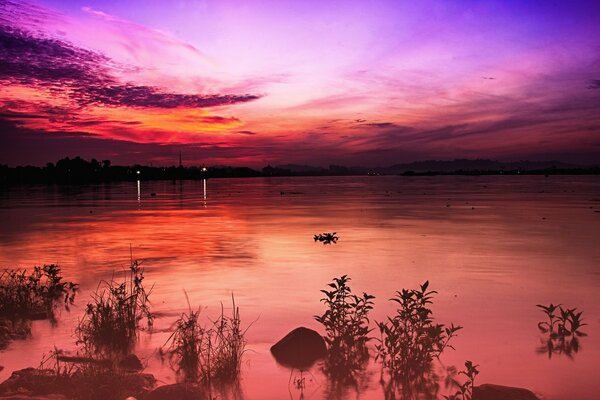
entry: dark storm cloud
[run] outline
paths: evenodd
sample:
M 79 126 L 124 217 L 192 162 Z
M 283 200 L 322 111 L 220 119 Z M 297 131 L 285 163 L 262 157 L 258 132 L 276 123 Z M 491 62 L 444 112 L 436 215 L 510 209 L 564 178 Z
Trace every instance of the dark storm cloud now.
M 34 36 L 30 32 L 0 24 L 0 83 L 5 84 L 15 84 L 47 88 L 51 90 L 66 93 L 81 106 L 96 105 L 164 108 L 168 109 L 181 107 L 202 108 L 241 103 L 257 99 L 259 96 L 246 94 L 242 95 L 232 95 L 226 94 L 206 95 L 168 93 L 155 87 L 126 84 L 121 84 L 111 76 L 108 65 L 112 62 L 109 58 L 101 54 L 74 46 L 67 42 L 58 39 Z

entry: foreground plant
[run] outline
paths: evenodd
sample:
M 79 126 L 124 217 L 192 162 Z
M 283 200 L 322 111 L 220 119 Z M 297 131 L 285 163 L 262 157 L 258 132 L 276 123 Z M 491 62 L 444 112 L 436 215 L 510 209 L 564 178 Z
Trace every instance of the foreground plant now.
M 113 279 L 109 281 L 103 281 L 100 286 L 92 296 L 92 301 L 88 303 L 83 317 L 76 329 L 77 343 L 88 354 L 107 356 L 115 353 L 120 354 L 127 353 L 136 341 L 139 330 L 143 328 L 142 324 L 144 320 L 147 328 L 151 328 L 154 319 L 149 307 L 149 297 L 151 290 L 147 291 L 143 284 L 144 276 L 144 271 L 139 262 L 132 260 L 129 270 L 123 281 L 118 282 Z
M 243 354 L 245 353 L 246 340 L 245 335 L 248 328 L 242 330 L 239 309 L 232 294 L 232 316 L 226 316 L 222 307 L 220 316 L 208 328 L 201 325 L 200 320 L 200 310 L 194 311 L 190 308 L 188 313 L 183 313 L 175 323 L 175 330 L 160 350 L 161 354 L 166 354 L 174 367 L 183 376 L 186 381 L 219 382 L 231 382 L 236 380 L 239 376 Z
M 541 346 L 538 349 L 538 353 L 548 354 L 549 359 L 555 354 L 564 354 L 571 358 L 578 352 L 580 348 L 579 337 L 587 335 L 580 329 L 587 324 L 583 322 L 582 311 L 577 312 L 577 308 L 565 308 L 560 304 L 555 305 L 551 303 L 547 306 L 539 304 L 535 305 L 542 310 L 547 317 L 547 321 L 542 321 L 538 323 L 538 328 L 540 332 L 546 335 Z
M 377 323 L 381 336 L 376 347 L 378 360 L 382 362 L 382 382 L 384 370 L 387 373 L 393 386 L 400 386 L 405 393 L 406 398 L 406 391 L 428 393 L 437 392 L 437 378 L 433 369 L 433 360 L 438 359 L 446 348 L 453 348 L 450 341 L 462 327 L 451 324 L 448 328 L 442 324 L 433 323 L 432 310 L 428 307 L 437 291 L 428 291 L 429 282 L 427 281 L 417 289 L 398 291 L 396 297 L 389 299 L 398 305 L 397 314 L 386 321 Z
M 324 366 L 324 372 L 333 379 L 347 380 L 350 384 L 355 378 L 355 374 L 365 368 L 369 358 L 368 343 L 371 339 L 369 335 L 369 314 L 373 307 L 374 296 L 364 293 L 360 296 L 353 294 L 349 284 L 350 278 L 344 275 L 339 278 L 334 278 L 332 283 L 327 285 L 333 290 L 320 290 L 326 296 L 320 300 L 325 304 L 326 309 L 323 315 L 314 317 L 316 321 L 322 324 L 326 332 L 325 340 L 328 348 L 328 354 Z
M 77 284 L 63 280 L 60 269 L 55 263 L 41 267 L 35 266 L 31 272 L 24 270 L 4 270 L 0 275 L 0 318 L 11 319 L 54 319 L 56 309 L 61 302 L 67 310 L 74 301 L 78 288 Z
M 465 361 L 465 369 L 457 372 L 455 367 L 449 368 L 447 377 L 446 378 L 446 386 L 454 386 L 457 390 L 452 394 L 443 396 L 445 400 L 471 400 L 473 396 L 474 383 L 476 377 L 479 373 L 478 369 L 479 365 L 475 365 L 472 361 Z M 456 377 L 459 375 L 464 375 L 466 379 L 462 382 Z

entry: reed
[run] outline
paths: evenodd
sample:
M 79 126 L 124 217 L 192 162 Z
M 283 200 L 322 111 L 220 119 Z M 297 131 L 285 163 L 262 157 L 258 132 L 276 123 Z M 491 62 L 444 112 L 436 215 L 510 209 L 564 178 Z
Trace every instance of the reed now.
M 78 288 L 77 284 L 63 280 L 60 268 L 54 264 L 40 266 L 34 266 L 32 271 L 11 269 L 5 269 L 0 275 L 0 319 L 54 319 L 56 310 L 61 302 L 67 310 L 74 301 Z
M 152 326 L 154 317 L 150 310 L 149 298 L 152 288 L 147 291 L 143 284 L 144 276 L 144 270 L 138 261 L 132 260 L 128 271 L 122 281 L 111 280 L 102 282 L 93 295 L 91 301 L 87 304 L 84 315 L 76 328 L 77 343 L 86 354 L 106 356 L 113 354 L 123 354 L 129 352 L 135 343 L 139 330 L 143 328 L 143 321 L 149 330 Z
M 240 312 L 232 294 L 232 312 L 230 316 L 226 316 L 222 305 L 220 316 L 207 327 L 203 326 L 200 321 L 200 309 L 193 311 L 190 307 L 188 312 L 181 315 L 175 323 L 175 329 L 161 349 L 160 353 L 167 356 L 173 367 L 186 381 L 210 383 L 215 382 L 233 382 L 239 377 L 243 355 L 245 351 L 246 342 L 245 335 L 248 328 L 242 330 Z

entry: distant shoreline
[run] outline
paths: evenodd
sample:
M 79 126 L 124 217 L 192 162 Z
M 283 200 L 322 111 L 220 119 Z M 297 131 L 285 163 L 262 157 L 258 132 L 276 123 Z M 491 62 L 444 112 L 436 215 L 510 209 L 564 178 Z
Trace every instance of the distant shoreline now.
M 100 162 L 94 159 L 88 161 L 77 157 L 72 159 L 66 158 L 55 163 L 48 163 L 45 167 L 29 166 L 10 167 L 5 165 L 0 165 L 0 185 L 23 184 L 82 184 L 131 181 L 163 181 L 198 180 L 214 178 L 283 177 L 340 176 L 398 176 L 411 177 L 434 176 L 475 176 L 506 175 L 510 176 L 527 175 L 600 175 L 600 166 L 585 167 L 565 164 L 558 162 L 532 162 L 528 161 L 507 163 L 488 160 L 429 161 L 400 164 L 389 167 L 350 167 L 331 165 L 327 168 L 303 165 L 267 166 L 259 171 L 248 167 L 217 166 L 203 167 L 195 166 L 187 167 L 181 166 L 160 167 L 136 165 L 130 166 L 114 166 L 107 160 Z

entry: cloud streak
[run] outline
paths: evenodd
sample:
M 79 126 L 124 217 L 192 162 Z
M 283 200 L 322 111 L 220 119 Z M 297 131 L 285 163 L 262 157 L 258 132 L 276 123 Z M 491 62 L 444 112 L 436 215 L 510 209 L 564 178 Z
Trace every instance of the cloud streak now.
M 98 105 L 152 108 L 207 108 L 246 102 L 258 99 L 258 95 L 204 95 L 169 93 L 155 87 L 129 84 L 120 84 L 112 77 L 108 65 L 111 59 L 98 53 L 76 47 L 66 42 L 57 39 L 37 37 L 23 30 L 0 25 L 0 82 L 7 85 L 12 84 L 42 87 L 66 94 L 80 106 Z

